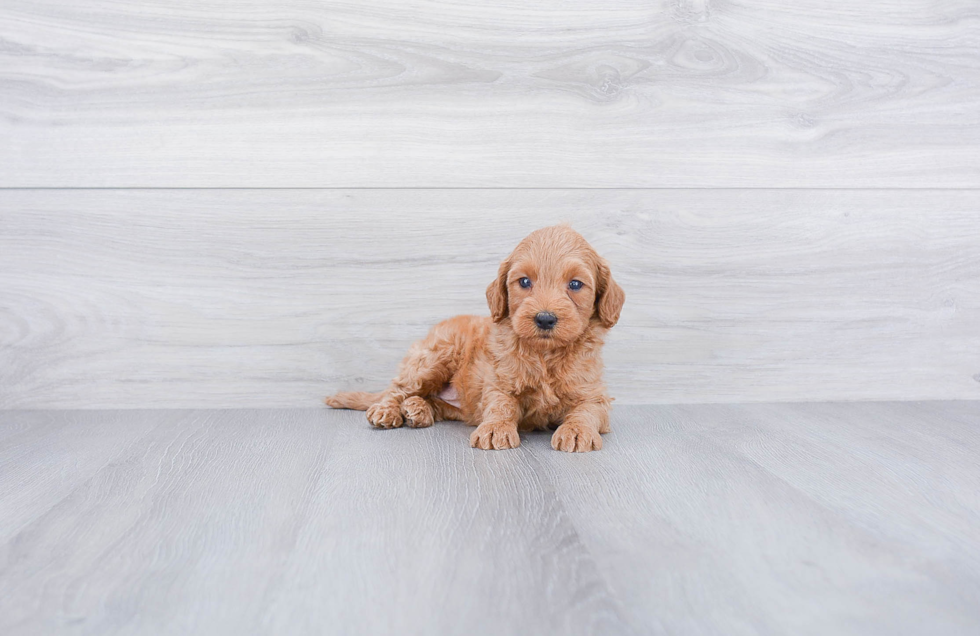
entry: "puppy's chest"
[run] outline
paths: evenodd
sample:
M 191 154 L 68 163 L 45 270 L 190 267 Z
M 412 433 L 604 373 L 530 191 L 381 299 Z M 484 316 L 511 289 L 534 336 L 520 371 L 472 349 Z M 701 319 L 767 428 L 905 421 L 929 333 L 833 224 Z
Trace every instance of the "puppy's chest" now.
M 561 405 L 563 401 L 563 394 L 556 390 L 549 384 L 543 383 L 536 387 L 526 387 L 518 391 L 517 395 L 521 402 L 525 410 L 531 410 L 549 412 L 560 410 Z
M 567 394 L 559 388 L 548 382 L 543 382 L 535 386 L 527 386 L 517 393 L 521 410 L 521 417 L 518 425 L 520 430 L 530 430 L 552 428 L 560 425 L 570 406 Z
M 550 371 L 542 365 L 515 383 L 514 392 L 520 401 L 523 411 L 527 414 L 549 419 L 560 418 L 568 407 L 570 388 L 567 383 L 563 381 L 560 375 Z

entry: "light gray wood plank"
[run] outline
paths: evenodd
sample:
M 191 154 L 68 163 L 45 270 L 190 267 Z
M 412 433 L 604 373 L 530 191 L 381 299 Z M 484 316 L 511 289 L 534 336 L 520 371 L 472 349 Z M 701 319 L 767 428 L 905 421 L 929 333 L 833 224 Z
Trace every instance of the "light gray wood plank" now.
M 0 191 L 0 408 L 246 407 L 311 406 L 336 388 L 383 388 L 409 345 L 439 320 L 461 313 L 486 314 L 484 291 L 499 262 L 527 231 L 568 219 L 607 257 L 628 295 L 621 322 L 611 331 L 605 351 L 608 384 L 620 403 L 737 402 L 847 399 L 968 399 L 980 396 L 980 197 L 980 191 L 629 191 L 314 190 L 292 191 Z
M 173 417 L 163 412 L 148 413 L 136 419 L 121 412 L 106 412 L 97 417 L 82 421 L 68 412 L 34 411 L 5 412 L 0 421 L 0 482 L 3 494 L 0 498 L 0 542 L 4 542 L 26 525 L 64 500 L 76 487 L 106 468 L 120 453 L 138 443 L 156 426 Z
M 346 634 L 507 633 L 630 633 L 619 617 L 620 609 L 557 503 L 552 485 L 542 482 L 526 454 L 478 453 L 468 447 L 468 429 L 462 425 L 380 435 L 358 414 L 321 411 L 166 411 L 169 418 L 138 445 L 118 445 L 114 461 L 89 479 L 80 479 L 67 497 L 12 536 L 0 547 L 0 628 L 5 634 L 56 633 Z M 75 431 L 61 431 L 67 441 L 107 414 L 97 411 L 75 414 Z M 45 462 L 45 449 L 39 446 L 36 453 L 19 459 L 21 465 Z M 156 414 L 133 410 L 126 415 L 132 421 Z M 10 412 L 0 415 L 0 423 L 18 416 Z
M 612 431 L 600 453 L 571 457 L 551 451 L 547 436 L 531 436 L 525 446 L 541 461 L 580 537 L 635 623 L 656 620 L 666 633 L 767 634 L 975 634 L 980 627 L 980 449 L 980 401 L 952 405 L 952 410 L 968 413 L 973 422 L 952 421 L 947 404 L 895 403 L 625 407 L 616 409 Z
M 972 0 L 890 0 L 856 3 L 821 0 L 777 1 L 659 0 L 409 3 L 400 0 L 215 2 L 6 0 L 0 11 L 0 186 L 224 186 L 315 186 L 788 187 L 977 187 L 980 181 L 980 7 Z
M 552 451 L 547 433 L 527 434 L 516 451 L 487 452 L 469 449 L 467 426 L 443 422 L 429 429 L 371 430 L 360 413 L 317 410 L 0 412 L 0 435 L 20 440 L 0 465 L 0 505 L 27 518 L 11 533 L 7 515 L 0 516 L 0 630 L 5 634 L 473 633 L 870 634 L 975 634 L 980 627 L 980 430 L 980 402 L 618 406 L 603 451 L 580 456 Z M 109 460 L 94 471 L 76 473 L 64 483 L 37 482 L 34 493 L 55 503 L 40 508 L 17 496 L 10 475 L 42 472 L 65 461 L 57 449 L 84 443 L 86 431 L 98 431 Z

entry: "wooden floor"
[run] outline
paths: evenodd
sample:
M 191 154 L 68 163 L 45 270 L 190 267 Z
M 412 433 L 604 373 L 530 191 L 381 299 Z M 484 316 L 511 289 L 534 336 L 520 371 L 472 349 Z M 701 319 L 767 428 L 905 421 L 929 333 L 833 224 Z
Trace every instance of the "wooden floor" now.
M 373 431 L 360 413 L 323 410 L 13 411 L 0 412 L 0 634 L 454 633 L 458 634 L 635 633 L 705 634 L 978 634 L 980 622 L 980 402 L 905 402 L 618 407 L 603 451 L 579 456 L 552 451 L 547 434 L 532 434 L 514 451 L 482 452 L 468 448 L 466 426 L 447 422 L 426 430 Z
M 0 636 L 47 634 L 806 634 L 980 634 L 980 401 L 980 371 L 980 5 L 974 0 L 729 0 L 424 0 L 86 1 L 4 0 L 0 12 Z M 552 452 L 547 435 L 531 435 L 513 452 L 473 451 L 464 426 L 372 431 L 360 414 L 305 408 L 333 389 L 383 387 L 409 343 L 445 316 L 487 312 L 483 291 L 516 241 L 539 226 L 570 220 L 609 260 L 628 302 L 603 351 L 611 393 L 619 399 L 604 451 L 583 456 Z

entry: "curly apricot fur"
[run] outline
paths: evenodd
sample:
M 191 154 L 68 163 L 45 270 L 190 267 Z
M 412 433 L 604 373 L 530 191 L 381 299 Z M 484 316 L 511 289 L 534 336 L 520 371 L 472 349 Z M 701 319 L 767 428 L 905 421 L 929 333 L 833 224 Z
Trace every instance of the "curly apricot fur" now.
M 501 264 L 496 278 L 486 290 L 491 317 L 457 316 L 437 324 L 426 337 L 412 345 L 389 388 L 380 393 L 344 392 L 325 399 L 331 407 L 367 410 L 367 419 L 375 426 L 390 428 L 401 426 L 425 427 L 438 420 L 461 420 L 477 428 L 470 437 L 471 446 L 487 450 L 515 448 L 520 444 L 519 431 L 555 429 L 551 445 L 559 451 L 580 452 L 602 449 L 601 433 L 608 432 L 611 400 L 602 381 L 601 349 L 606 331 L 617 323 L 626 295 L 614 280 L 607 264 L 580 235 L 565 224 L 537 230 L 523 240 Z M 542 311 L 556 315 L 557 323 L 551 331 L 539 328 L 533 318 Z M 458 407 L 441 400 L 439 394 L 450 384 L 461 402 Z M 570 280 L 582 281 L 581 289 L 569 288 Z M 531 286 L 519 284 L 526 277 Z

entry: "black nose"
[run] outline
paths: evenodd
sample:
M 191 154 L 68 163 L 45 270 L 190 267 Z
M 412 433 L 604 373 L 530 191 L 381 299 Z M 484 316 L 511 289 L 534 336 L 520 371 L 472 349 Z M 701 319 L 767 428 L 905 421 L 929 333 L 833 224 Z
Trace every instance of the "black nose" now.
M 544 330 L 550 330 L 554 328 L 558 321 L 557 315 L 549 312 L 539 312 L 535 317 L 534 321 L 538 327 Z

